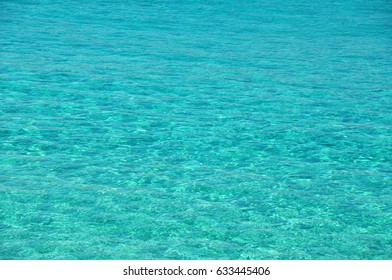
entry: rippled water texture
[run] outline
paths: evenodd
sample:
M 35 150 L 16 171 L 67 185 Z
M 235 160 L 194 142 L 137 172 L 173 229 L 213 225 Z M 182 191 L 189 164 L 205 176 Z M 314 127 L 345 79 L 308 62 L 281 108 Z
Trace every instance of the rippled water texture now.
M 44 0 L 8 1 L 0 0 L 0 51 L 0 259 L 392 259 L 392 5 L 390 0 L 306 1 L 302 0 L 274 1 L 207 0 L 137 1 L 92 0 L 68 1 Z

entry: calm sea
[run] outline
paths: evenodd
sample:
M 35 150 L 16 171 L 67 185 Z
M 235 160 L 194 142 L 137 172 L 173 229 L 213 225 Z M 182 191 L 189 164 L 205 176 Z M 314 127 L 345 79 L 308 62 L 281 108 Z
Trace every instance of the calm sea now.
M 388 0 L 307 1 L 303 0 L 170 0 L 163 1 L 69 0 L 0 0 L 0 259 L 392 259 L 392 3 Z

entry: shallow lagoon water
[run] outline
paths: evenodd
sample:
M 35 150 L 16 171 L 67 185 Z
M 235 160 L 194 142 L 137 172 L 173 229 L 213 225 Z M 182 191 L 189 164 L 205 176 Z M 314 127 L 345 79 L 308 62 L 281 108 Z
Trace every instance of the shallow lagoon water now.
M 312 1 L 200 1 L 109 1 L 105 0 L 59 1 L 1 1 L 0 6 L 0 259 L 392 259 L 392 3 L 386 0 Z

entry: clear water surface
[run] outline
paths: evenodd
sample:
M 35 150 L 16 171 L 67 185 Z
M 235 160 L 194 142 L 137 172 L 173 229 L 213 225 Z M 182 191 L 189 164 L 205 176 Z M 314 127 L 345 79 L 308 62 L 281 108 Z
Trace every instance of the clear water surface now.
M 392 3 L 388 0 L 309 1 L 301 0 L 191 0 L 150 1 L 134 0 L 35 0 L 0 0 L 0 259 L 392 259 Z

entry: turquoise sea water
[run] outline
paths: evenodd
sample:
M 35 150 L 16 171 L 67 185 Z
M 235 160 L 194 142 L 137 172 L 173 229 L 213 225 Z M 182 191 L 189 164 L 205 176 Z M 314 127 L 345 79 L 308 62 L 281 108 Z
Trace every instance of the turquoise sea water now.
M 120 1 L 98 0 L 62 1 L 50 0 L 0 1 L 0 259 L 392 259 L 392 4 L 389 0 L 305 1 L 225 0 Z

